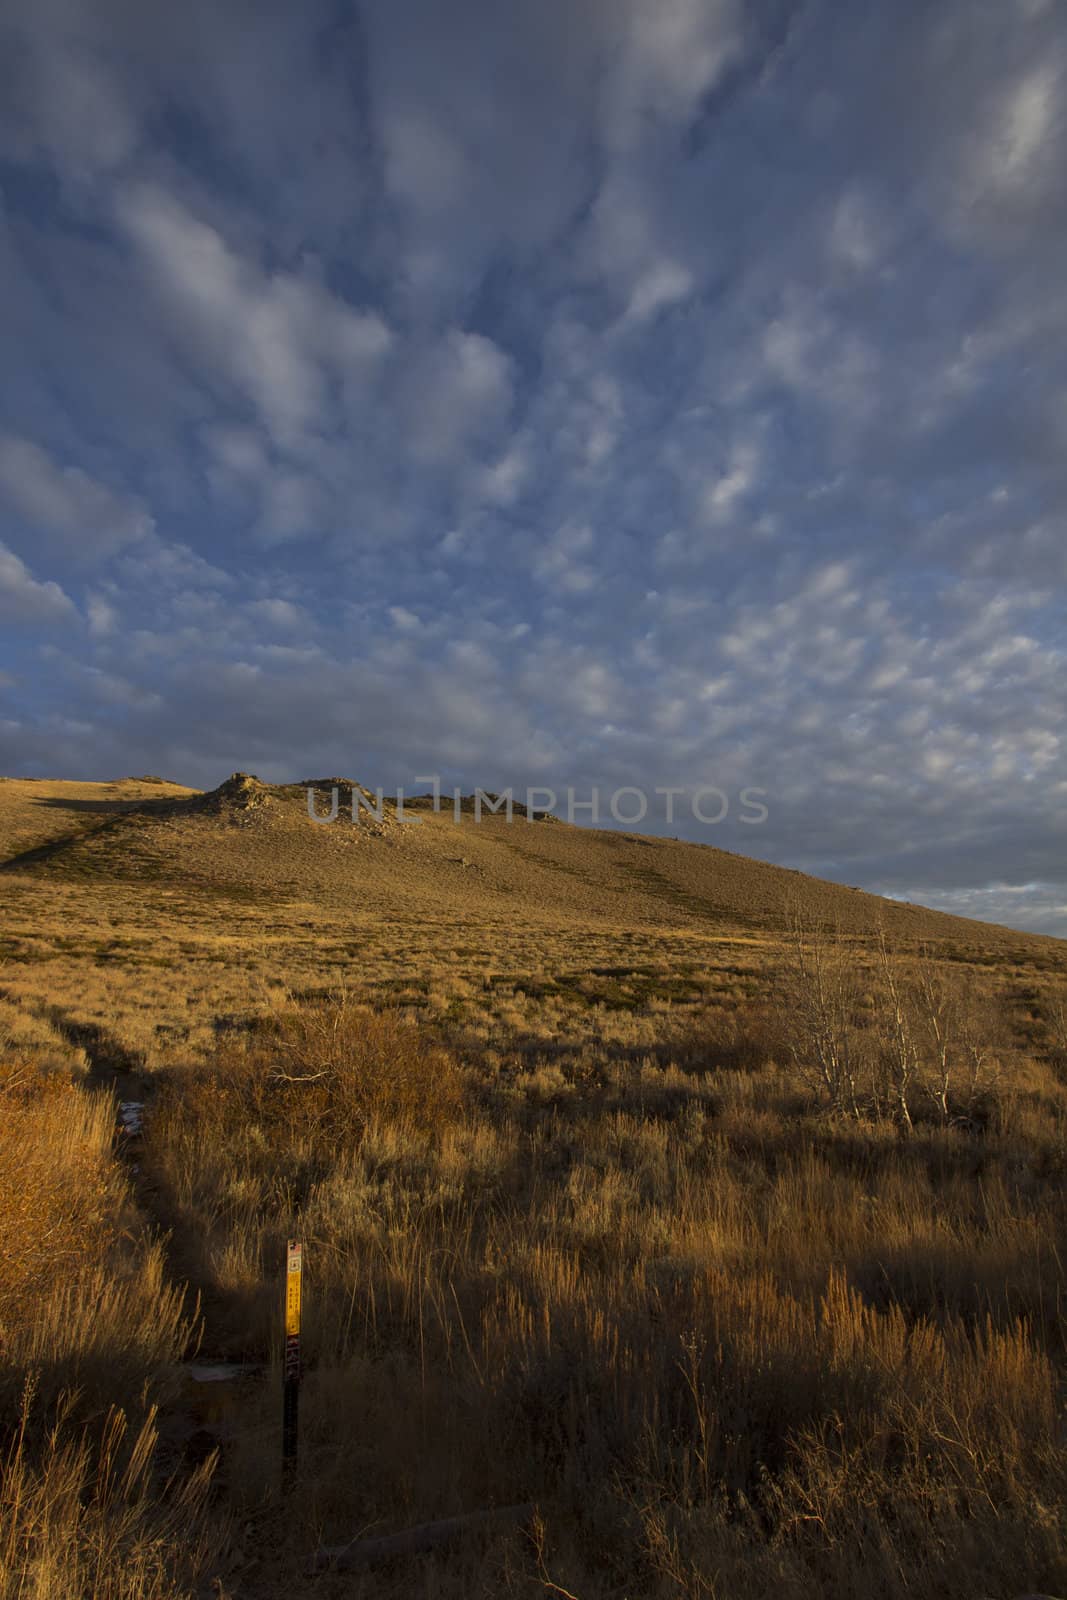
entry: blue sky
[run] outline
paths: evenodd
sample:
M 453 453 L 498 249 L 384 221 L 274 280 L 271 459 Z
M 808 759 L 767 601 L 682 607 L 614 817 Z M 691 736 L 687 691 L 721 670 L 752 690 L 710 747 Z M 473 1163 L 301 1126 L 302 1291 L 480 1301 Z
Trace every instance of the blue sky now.
M 241 767 L 270 780 L 336 772 L 388 787 L 434 771 L 459 784 L 763 788 L 768 822 L 668 829 L 875 889 L 1026 927 L 1067 934 L 1064 590 L 1067 583 L 1067 18 L 1053 0 L 759 0 L 364 0 L 364 4 L 14 0 L 0 18 L 0 630 L 0 772 L 100 778 L 147 770 L 206 786 Z

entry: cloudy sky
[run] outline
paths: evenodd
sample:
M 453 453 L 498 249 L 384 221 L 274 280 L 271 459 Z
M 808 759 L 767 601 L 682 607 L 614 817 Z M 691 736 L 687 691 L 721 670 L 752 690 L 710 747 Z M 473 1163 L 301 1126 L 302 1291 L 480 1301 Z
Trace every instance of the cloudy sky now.
M 1067 131 L 1067 16 L 1057 0 L 199 0 L 7 0 L 0 21 L 0 772 L 100 778 L 149 771 L 208 786 L 240 767 L 270 780 L 338 772 L 390 788 L 436 770 L 447 784 L 722 788 L 732 805 L 722 824 L 644 824 L 965 913 L 1067 935 Z M 766 790 L 767 823 L 743 826 L 737 797 L 744 786 Z

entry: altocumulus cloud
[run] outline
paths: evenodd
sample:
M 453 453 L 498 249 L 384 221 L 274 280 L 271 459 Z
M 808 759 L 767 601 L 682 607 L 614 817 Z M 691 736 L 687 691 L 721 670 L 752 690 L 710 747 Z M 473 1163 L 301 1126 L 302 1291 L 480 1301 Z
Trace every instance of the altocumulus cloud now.
M 437 770 L 445 783 L 761 787 L 771 814 L 763 827 L 689 828 L 695 836 L 888 892 L 1028 927 L 1067 933 L 1064 591 L 1067 575 L 1067 18 L 1051 0 L 915 0 L 834 8 L 819 0 L 544 0 L 366 1 L 194 0 L 178 8 L 15 0 L 0 21 L 0 286 L 6 326 L 0 418 L 0 771 L 102 776 L 146 768 L 207 784 L 242 766 L 279 779 L 317 768 L 391 786 Z

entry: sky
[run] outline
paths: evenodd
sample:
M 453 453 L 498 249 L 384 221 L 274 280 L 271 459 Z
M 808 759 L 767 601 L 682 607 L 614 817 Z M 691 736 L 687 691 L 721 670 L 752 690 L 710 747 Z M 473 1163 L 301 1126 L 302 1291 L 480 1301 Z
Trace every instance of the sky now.
M 0 773 L 97 779 L 148 772 L 207 787 L 240 768 L 271 782 L 338 773 L 388 790 L 436 772 L 446 786 L 648 793 L 647 831 L 670 832 L 965 914 L 1067 936 L 1067 14 L 1057 0 L 289 0 L 5 0 L 0 28 Z M 669 823 L 657 787 L 721 790 L 728 814 L 710 825 L 681 807 Z M 760 789 L 767 820 L 746 826 L 739 796 Z

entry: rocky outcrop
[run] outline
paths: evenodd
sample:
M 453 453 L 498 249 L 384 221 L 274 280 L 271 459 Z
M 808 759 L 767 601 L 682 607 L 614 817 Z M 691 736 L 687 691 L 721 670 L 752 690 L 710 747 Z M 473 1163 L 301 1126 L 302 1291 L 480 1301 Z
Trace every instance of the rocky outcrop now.
M 235 772 L 215 789 L 206 793 L 197 800 L 197 809 L 207 810 L 220 815 L 251 812 L 274 803 L 270 787 L 259 780 L 256 776 L 242 772 Z

